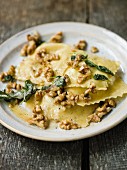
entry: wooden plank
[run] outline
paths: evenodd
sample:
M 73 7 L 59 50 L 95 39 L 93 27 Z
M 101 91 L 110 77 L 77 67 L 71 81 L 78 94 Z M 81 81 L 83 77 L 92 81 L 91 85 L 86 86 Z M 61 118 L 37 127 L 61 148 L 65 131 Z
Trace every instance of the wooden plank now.
M 89 23 L 95 24 L 106 28 L 118 34 L 127 40 L 127 23 L 127 1 L 125 0 L 120 0 L 122 1 L 116 0 L 95 0 L 89 0 Z
M 67 170 L 78 170 L 83 169 L 87 169 L 88 165 L 88 140 L 73 142 L 56 143 L 39 141 L 28 139 L 24 137 L 18 135 L 10 131 L 2 126 L 0 126 L 0 131 L 1 135 L 0 140 L 0 169 L 3 170 L 18 170 L 16 169 L 23 170 L 51 170 Z M 24 0 L 26 1 L 18 0 L 10 0 L 8 1 L 4 0 L 0 0 L 0 43 L 1 43 L 8 38 L 14 34 L 24 29 L 32 26 L 49 22 L 64 21 L 86 21 L 85 0 L 71 0 L 73 1 L 65 0 L 48 0 L 44 1 L 38 0 Z
M 81 166 L 81 159 L 83 147 L 83 141 L 67 142 L 60 143 L 46 142 L 29 139 L 15 134 L 15 133 L 11 132 L 5 128 L 3 126 L 1 129 L 2 142 L 1 140 L 1 151 L 0 155 L 1 159 L 0 166 L 1 164 L 1 170 L 18 170 L 16 169 L 25 170 L 44 170 L 48 170 L 52 169 L 57 170 L 57 169 L 66 170 L 79 170 Z
M 89 140 L 90 154 L 90 169 L 92 170 L 99 169 L 112 170 L 123 169 L 127 169 L 127 120 L 121 123 L 121 124 L 109 131 L 105 133 L 92 138 Z M 126 22 L 127 10 L 126 11 L 127 5 L 127 1 L 125 0 L 120 0 L 122 1 L 116 0 L 90 0 L 89 3 L 89 22 L 93 24 L 99 25 L 109 29 L 117 33 L 126 39 L 127 39 L 127 26 Z
M 60 21 L 58 22 L 67 21 L 72 21 L 85 22 L 86 20 L 86 14 L 84 11 L 85 7 L 86 9 L 85 2 L 86 0 L 60 0 L 62 1 L 56 0 L 48 0 L 44 1 L 38 0 L 30 0 L 32 1 L 26 0 L 24 2 L 21 0 L 9 0 L 9 2 L 5 1 L 6 0 L 1 0 L 0 3 L 0 24 L 1 22 L 0 28 L 0 32 L 1 36 L 0 43 L 4 40 L 5 40 L 12 35 L 26 28 L 45 23 L 54 22 Z

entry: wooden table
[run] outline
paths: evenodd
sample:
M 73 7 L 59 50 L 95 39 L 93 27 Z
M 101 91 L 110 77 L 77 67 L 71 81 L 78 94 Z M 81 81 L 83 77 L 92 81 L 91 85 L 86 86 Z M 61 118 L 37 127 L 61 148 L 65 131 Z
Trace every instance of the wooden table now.
M 127 169 L 127 119 L 120 124 L 116 127 L 103 134 L 87 139 L 78 141 L 58 143 L 38 141 L 29 139 L 18 135 L 14 133 L 2 126 L 0 126 L 0 169 L 3 170 L 78 170 L 82 169 L 101 170 L 114 170 Z M 95 24 L 104 27 L 117 33 L 124 38 L 127 39 L 127 0 L 44 0 L 0 0 L 0 44 L 14 34 L 24 29 L 35 25 L 40 24 L 51 22 L 62 21 L 70 21 L 83 22 Z

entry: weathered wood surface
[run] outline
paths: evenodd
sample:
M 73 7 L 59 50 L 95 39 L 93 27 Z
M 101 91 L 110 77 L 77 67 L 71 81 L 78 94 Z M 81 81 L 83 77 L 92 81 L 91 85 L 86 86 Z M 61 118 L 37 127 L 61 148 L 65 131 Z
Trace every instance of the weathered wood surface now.
M 3 170 L 51 170 L 59 170 L 64 169 L 71 170 L 89 169 L 93 170 L 100 169 L 108 170 L 119 169 L 127 169 L 127 120 L 121 123 L 121 124 L 109 131 L 101 135 L 85 140 L 70 142 L 59 143 L 45 142 L 28 139 L 24 137 L 18 135 L 10 131 L 2 126 L 0 126 L 0 169 Z M 24 29 L 32 26 L 49 22 L 64 21 L 72 21 L 85 22 L 99 25 L 109 29 L 119 34 L 127 40 L 127 1 L 125 0 L 95 0 L 60 0 L 62 1 L 56 0 L 10 0 L 8 1 L 4 0 L 0 0 L 0 43 L 1 43 L 8 38 L 14 34 Z

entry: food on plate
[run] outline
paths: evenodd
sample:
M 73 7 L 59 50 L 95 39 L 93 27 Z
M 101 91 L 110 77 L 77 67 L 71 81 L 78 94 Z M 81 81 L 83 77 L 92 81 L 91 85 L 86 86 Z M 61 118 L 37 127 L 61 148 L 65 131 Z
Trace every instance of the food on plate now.
M 117 107 L 120 97 L 127 95 L 127 85 L 117 74 L 120 67 L 120 63 L 91 53 L 96 53 L 100 50 L 96 47 L 92 47 L 91 52 L 85 51 L 88 44 L 85 40 L 80 40 L 77 44 L 73 46 L 63 43 L 62 44 L 63 37 L 63 33 L 59 32 L 51 37 L 48 42 L 43 41 L 39 33 L 36 32 L 31 35 L 27 35 L 28 42 L 22 47 L 20 54 L 25 58 L 16 66 L 10 66 L 9 70 L 0 74 L 0 79 L 3 83 L 7 83 L 5 89 L 0 91 L 0 100 L 7 102 L 11 110 L 31 125 L 35 125 L 44 129 L 48 128 L 52 122 L 56 122 L 59 128 L 66 130 L 82 128 L 89 126 L 93 122 L 100 122 L 103 117 L 112 111 L 113 108 Z

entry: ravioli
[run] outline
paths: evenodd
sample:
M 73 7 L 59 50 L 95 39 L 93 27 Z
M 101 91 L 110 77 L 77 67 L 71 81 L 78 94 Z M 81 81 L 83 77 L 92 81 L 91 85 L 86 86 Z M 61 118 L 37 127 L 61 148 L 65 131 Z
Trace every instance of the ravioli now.
M 106 91 L 101 90 L 96 92 L 97 93 L 91 93 L 91 100 L 86 102 L 82 101 L 77 102 L 77 106 L 78 105 L 82 106 L 89 105 L 96 103 L 99 103 L 101 101 L 105 101 L 107 99 L 120 97 L 124 96 L 122 95 L 127 93 L 127 84 L 124 83 L 121 79 L 117 77 L 114 83 L 112 84 L 114 85 L 110 85 Z M 86 89 L 84 88 L 75 87 L 73 88 L 68 88 L 67 91 L 74 93 L 72 94 L 77 94 L 79 95 L 85 92 Z
M 80 74 L 77 69 L 71 68 L 73 67 L 68 67 L 65 72 L 65 74 L 66 74 L 70 77 L 70 81 L 71 83 L 67 86 L 70 87 L 81 87 L 88 88 L 89 86 L 92 82 L 96 85 L 96 89 L 99 90 L 106 90 L 108 86 L 114 82 L 115 78 L 114 76 L 110 75 L 100 71 L 95 68 L 91 67 L 92 76 L 88 79 L 82 83 L 81 84 L 77 83 L 78 76 L 80 76 Z M 119 67 L 119 63 L 118 62 L 109 60 L 105 58 L 103 58 L 96 56 L 88 56 L 88 59 L 98 65 L 104 66 L 110 69 L 114 74 L 118 71 Z M 109 79 L 104 81 L 98 80 L 96 80 L 92 77 L 96 74 L 100 74 L 104 75 Z M 82 61 L 81 66 L 83 63 Z
M 47 85 L 50 84 L 46 79 L 44 75 L 44 69 L 48 66 L 45 66 L 41 64 L 35 60 L 33 60 L 30 56 L 28 57 L 21 62 L 19 66 L 17 66 L 16 71 L 16 79 L 19 80 L 23 81 L 28 80 L 29 80 L 33 83 L 41 85 L 45 85 L 43 84 Z M 35 77 L 35 74 L 39 71 L 37 70 L 42 69 L 42 72 L 40 76 L 39 77 Z
M 50 97 L 47 95 L 45 95 L 42 101 L 41 106 L 43 108 L 45 116 L 47 116 L 49 120 L 50 119 L 58 121 L 67 120 L 72 121 L 82 127 L 86 127 L 88 125 L 87 118 L 87 117 L 93 113 L 96 108 L 97 108 L 98 104 L 96 104 L 88 106 L 82 107 L 77 105 L 73 107 L 69 108 L 66 108 L 66 110 L 63 106 L 59 105 L 55 105 L 54 103 L 54 99 Z
M 67 67 L 67 63 L 66 62 L 70 59 L 69 57 L 71 50 L 70 46 L 65 44 L 53 43 L 45 43 L 43 44 L 37 48 L 33 55 L 28 56 L 28 57 L 21 62 L 19 66 L 17 66 L 16 73 L 16 79 L 23 81 L 27 80 L 31 80 L 31 82 L 32 82 L 39 85 L 48 85 L 50 84 L 46 79 L 44 76 L 44 71 L 48 66 L 52 68 L 54 72 L 55 75 L 60 75 L 62 76 L 64 72 Z M 60 56 L 60 60 L 52 61 L 50 63 L 48 62 L 44 65 L 40 64 L 36 59 L 36 55 L 42 48 L 45 48 L 48 53 L 51 54 L 56 54 Z M 42 73 L 39 77 L 35 77 L 35 73 L 38 72 L 39 69 L 42 69 Z
M 56 54 L 60 56 L 60 60 L 56 60 L 56 61 L 54 60 L 50 62 L 51 65 L 56 74 L 56 75 L 60 75 L 62 76 L 64 72 L 67 67 L 67 61 L 69 61 L 70 60 L 71 48 L 69 45 L 61 43 L 45 43 L 43 44 L 37 48 L 35 52 L 32 56 L 32 59 L 33 57 L 36 61 L 35 57 L 36 53 L 42 49 L 45 48 L 47 52 L 47 53 L 52 54 Z

